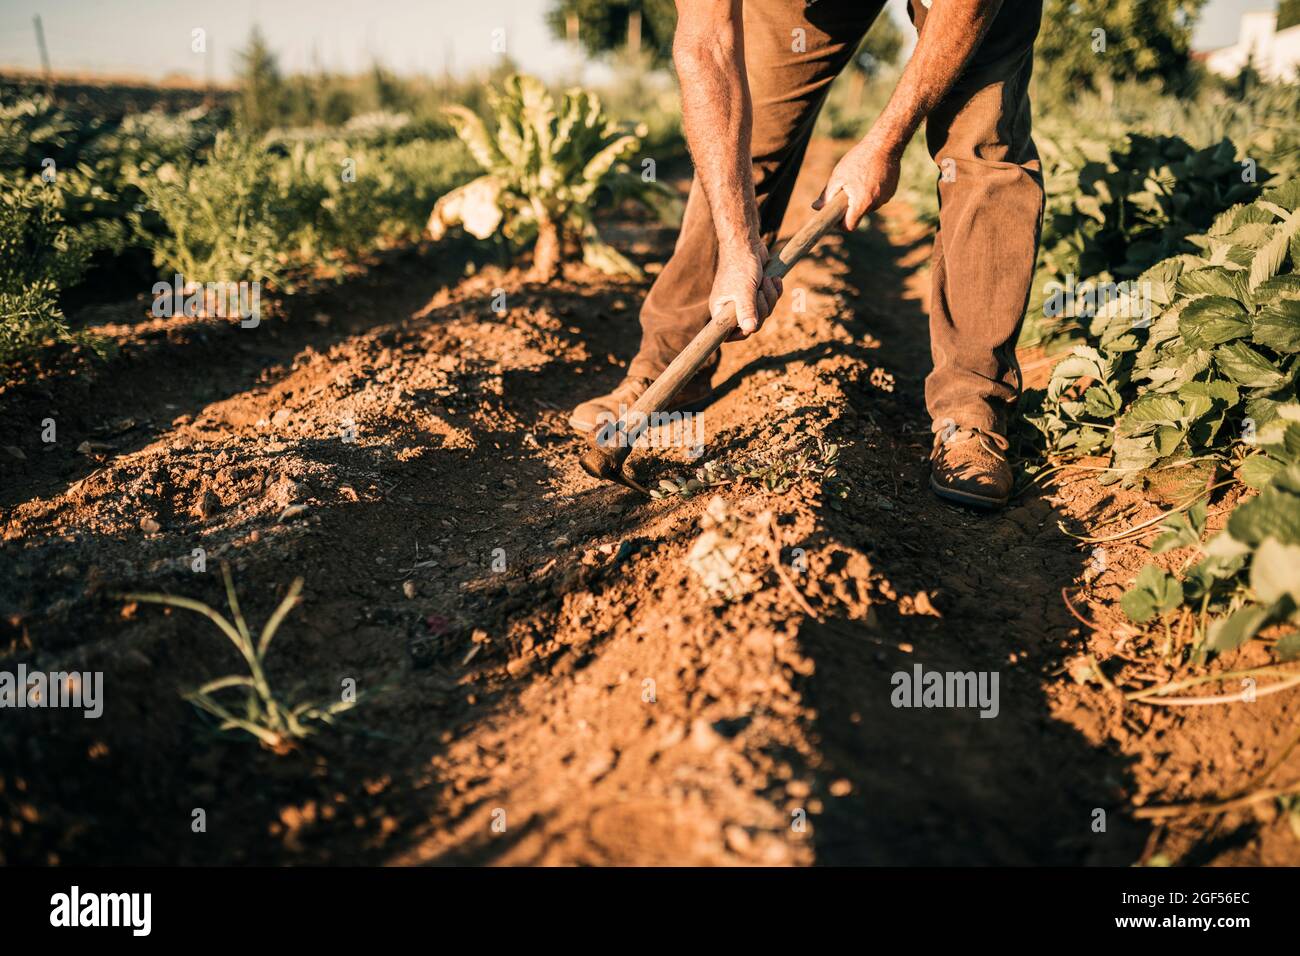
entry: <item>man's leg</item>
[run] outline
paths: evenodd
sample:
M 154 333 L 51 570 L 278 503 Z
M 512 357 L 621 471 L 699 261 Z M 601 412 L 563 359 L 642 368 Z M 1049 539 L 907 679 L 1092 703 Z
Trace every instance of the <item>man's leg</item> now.
M 818 113 L 831 83 L 848 62 L 865 32 L 883 7 L 884 0 L 819 0 L 807 8 L 800 0 L 745 0 L 744 33 L 747 73 L 753 109 L 752 149 L 756 194 L 764 240 L 770 243 L 779 229 Z M 717 239 L 708 204 L 697 182 L 693 181 L 675 250 L 650 290 L 641 310 L 642 342 L 624 383 L 614 392 L 578 406 L 570 420 L 574 427 L 587 431 L 604 411 L 617 413 L 618 403 L 630 404 L 644 388 L 645 381 L 655 379 L 710 319 L 708 300 L 717 266 Z M 681 393 L 685 401 L 708 395 L 708 378 L 717 365 L 716 356 L 696 381 Z
M 1007 455 L 1007 413 L 1019 394 L 1022 380 L 1014 352 L 1034 273 L 1044 200 L 1040 162 L 1032 140 L 1028 84 L 1032 68 L 1032 49 L 1041 14 L 1041 0 L 1007 0 L 959 82 L 926 120 L 927 146 L 939 166 L 940 224 L 933 249 L 930 324 L 933 369 L 926 381 L 926 399 L 935 432 L 930 485 L 940 497 L 974 507 L 997 507 L 1006 503 L 1014 486 Z M 919 29 L 924 29 L 925 8 L 913 0 L 911 13 Z
M 1032 140 L 1028 88 L 1041 4 L 1030 0 L 1008 0 L 969 67 L 947 97 L 927 118 L 927 146 L 939 166 L 940 223 L 932 257 L 931 344 L 934 367 L 926 382 L 926 404 L 938 431 L 950 422 L 959 428 L 1005 434 L 1007 412 L 1018 396 L 1021 383 L 1015 348 L 1035 269 L 1044 200 L 1041 166 Z M 914 12 L 919 28 L 923 28 L 924 8 Z

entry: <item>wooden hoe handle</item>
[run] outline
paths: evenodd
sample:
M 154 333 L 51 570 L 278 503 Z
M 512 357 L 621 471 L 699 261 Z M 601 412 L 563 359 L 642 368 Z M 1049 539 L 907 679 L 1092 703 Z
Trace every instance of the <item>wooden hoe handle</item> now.
M 647 491 L 624 473 L 623 466 L 637 439 L 649 426 L 652 415 L 665 409 L 681 388 L 693 378 L 704 364 L 738 326 L 734 302 L 727 302 L 616 423 L 608 424 L 594 430 L 589 446 L 580 459 L 581 466 L 594 477 L 617 482 L 643 492 Z M 770 259 L 764 271 L 768 277 L 782 278 L 811 250 L 824 235 L 842 221 L 847 209 L 848 196 L 840 191 Z

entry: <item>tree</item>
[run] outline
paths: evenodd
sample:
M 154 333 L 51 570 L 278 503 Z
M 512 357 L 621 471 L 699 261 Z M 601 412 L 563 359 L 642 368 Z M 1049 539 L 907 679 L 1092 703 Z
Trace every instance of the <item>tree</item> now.
M 575 17 L 579 42 L 592 56 L 601 56 L 626 47 L 630 38 L 651 54 L 656 65 L 664 65 L 671 61 L 671 49 L 676 20 L 674 0 L 554 0 L 545 18 L 554 36 L 561 39 L 567 39 Z
M 896 65 L 904 43 L 904 33 L 889 11 L 883 10 L 862 41 L 854 55 L 851 65 L 867 77 L 875 76 L 883 68 L 891 67 Z
M 1045 0 L 1040 34 L 1036 45 L 1040 77 L 1069 91 L 1090 89 L 1108 92 L 1115 82 L 1129 79 L 1174 82 L 1184 75 L 1188 67 L 1191 31 L 1205 0 Z
M 276 124 L 280 115 L 284 88 L 277 57 L 267 43 L 259 27 L 254 26 L 250 33 L 247 46 L 237 53 L 237 76 L 241 90 L 239 109 L 241 123 L 251 132 L 262 133 Z
M 1300 24 L 1300 0 L 1280 0 L 1276 27 L 1278 31 Z
M 904 43 L 903 32 L 889 12 L 885 10 L 881 12 L 861 42 L 849 64 L 849 79 L 851 101 L 855 110 L 862 111 L 868 81 L 884 70 L 896 66 Z

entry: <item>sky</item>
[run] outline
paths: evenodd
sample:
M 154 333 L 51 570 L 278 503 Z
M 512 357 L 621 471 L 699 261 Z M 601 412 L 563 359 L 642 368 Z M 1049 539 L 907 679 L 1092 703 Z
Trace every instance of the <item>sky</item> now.
M 503 40 L 507 51 L 526 71 L 554 77 L 573 65 L 566 45 L 551 38 L 542 18 L 551 0 L 381 0 L 360 4 L 352 0 L 11 0 L 0 0 L 0 67 L 40 68 L 32 16 L 41 14 L 52 64 L 57 72 L 91 72 L 158 79 L 172 73 L 224 81 L 232 77 L 234 51 L 244 44 L 252 24 L 259 23 L 287 73 L 319 67 L 346 72 L 361 72 L 377 60 L 397 72 L 459 72 L 495 63 L 498 55 L 493 42 Z M 1234 43 L 1242 11 L 1274 9 L 1274 0 L 1208 0 L 1193 38 L 1196 50 Z M 202 30 L 207 52 L 195 52 L 195 30 Z M 895 15 L 901 16 L 902 0 L 889 0 Z

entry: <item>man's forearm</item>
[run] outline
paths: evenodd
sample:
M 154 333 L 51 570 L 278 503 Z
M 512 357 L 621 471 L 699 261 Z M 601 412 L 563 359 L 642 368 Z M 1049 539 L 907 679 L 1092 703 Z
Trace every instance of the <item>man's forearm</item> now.
M 696 173 L 708 201 L 717 233 L 721 257 L 750 252 L 759 238 L 751 156 L 752 109 L 745 75 L 740 0 L 678 0 L 679 20 L 674 42 L 674 60 L 680 80 L 684 131 Z
M 978 47 L 1001 7 L 1003 0 L 933 0 L 916 47 L 885 109 L 877 119 L 868 135 L 896 154 L 901 154 L 921 123 L 951 89 Z

